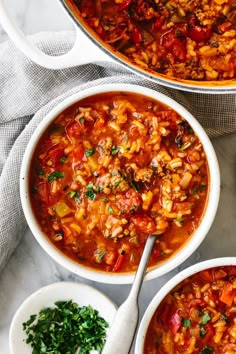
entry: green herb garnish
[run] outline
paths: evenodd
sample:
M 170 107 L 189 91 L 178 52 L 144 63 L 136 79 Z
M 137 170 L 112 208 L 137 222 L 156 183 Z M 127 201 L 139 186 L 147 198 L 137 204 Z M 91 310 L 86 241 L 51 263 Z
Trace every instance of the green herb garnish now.
M 190 147 L 191 146 L 191 142 L 188 142 L 186 143 L 182 146 L 180 148 L 181 151 L 183 151 Z
M 118 187 L 121 182 L 120 179 L 118 182 L 117 180 L 114 184 L 114 187 Z
M 207 186 L 205 185 L 200 185 L 199 190 L 201 191 L 206 190 Z
M 212 352 L 213 352 L 214 348 L 210 346 L 206 346 L 202 349 L 201 354 L 208 354 Z
M 109 200 L 105 197 L 100 200 L 105 203 Z
M 87 187 L 87 191 L 85 193 L 85 197 L 86 197 L 91 200 L 93 200 L 91 201 L 95 200 L 97 195 L 93 189 L 94 186 L 92 182 L 91 182 L 87 185 L 86 189 Z
M 113 209 L 110 205 L 108 208 L 109 213 L 112 214 L 114 213 Z
M 75 197 L 76 195 L 76 191 L 71 191 L 67 193 L 67 196 L 71 199 Z
M 45 176 L 45 172 L 41 169 L 37 169 L 36 172 L 38 175 Z
M 210 315 L 208 314 L 210 313 L 207 313 L 203 315 L 202 320 L 200 324 L 200 325 L 204 325 L 208 323 L 211 319 Z
M 111 150 L 111 154 L 114 156 L 115 155 L 119 152 L 120 148 L 117 146 L 112 146 Z
M 106 250 L 104 250 L 106 249 L 102 250 L 99 249 L 94 252 L 97 254 L 98 254 L 97 260 L 96 258 L 97 263 L 100 263 L 105 255 L 106 254 Z
M 139 183 L 134 181 L 133 179 L 130 183 L 131 188 L 132 186 L 139 194 L 141 187 L 140 189 L 140 184 Z
M 63 173 L 59 171 L 55 171 L 51 173 L 48 177 L 48 181 L 51 182 L 57 179 L 63 178 L 65 177 L 64 173 Z
M 101 353 L 105 342 L 106 334 L 106 328 L 108 327 L 108 323 L 101 317 L 99 315 L 98 311 L 89 306 L 84 306 L 80 307 L 75 303 L 71 301 L 63 301 L 55 303 L 56 308 L 46 308 L 40 311 L 38 315 L 32 315 L 28 321 L 22 324 L 27 336 L 26 343 L 30 343 L 34 354 L 50 353 L 57 354 L 65 353 L 68 354 L 75 354 L 78 348 L 80 348 L 79 354 L 89 354 L 91 350 L 96 350 Z
M 230 324 L 228 323 L 230 322 L 228 317 L 224 314 L 221 314 L 221 317 L 225 320 L 226 324 Z
M 182 318 L 181 322 L 183 327 L 187 328 L 188 327 L 190 326 L 192 322 L 191 321 L 191 320 L 183 318 Z
M 183 223 L 184 220 L 186 220 L 186 217 L 182 217 L 174 219 L 175 222 Z
M 63 164 L 64 164 L 67 159 L 67 156 L 62 156 L 60 160 L 60 163 Z
M 82 125 L 83 124 L 85 123 L 85 119 L 84 118 L 80 118 L 79 121 Z
M 200 331 L 200 337 L 204 337 L 206 333 L 206 329 L 204 328 L 203 327 Z
M 95 151 L 94 148 L 89 148 L 91 149 L 86 149 L 85 152 L 86 157 L 88 157 L 94 154 Z

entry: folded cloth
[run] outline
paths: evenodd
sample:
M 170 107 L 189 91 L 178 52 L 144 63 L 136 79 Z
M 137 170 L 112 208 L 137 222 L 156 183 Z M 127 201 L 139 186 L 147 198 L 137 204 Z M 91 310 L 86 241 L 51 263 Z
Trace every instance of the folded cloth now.
M 194 115 L 205 128 L 210 137 L 214 137 L 236 131 L 236 95 L 208 95 L 183 92 L 166 88 L 134 75 L 117 65 L 105 62 L 99 62 L 67 69 L 54 71 L 43 68 L 30 61 L 10 41 L 0 45 L 0 174 L 0 269 L 2 268 L 20 240 L 27 226 L 21 206 L 19 188 L 19 177 L 22 158 L 29 139 L 37 126 L 47 113 L 60 102 L 72 94 L 87 88 L 108 83 L 131 83 L 148 87 L 161 92 L 175 99 Z M 51 55 L 61 54 L 71 48 L 74 36 L 72 32 L 61 32 L 57 33 L 43 33 L 32 36 L 32 41 L 41 49 Z

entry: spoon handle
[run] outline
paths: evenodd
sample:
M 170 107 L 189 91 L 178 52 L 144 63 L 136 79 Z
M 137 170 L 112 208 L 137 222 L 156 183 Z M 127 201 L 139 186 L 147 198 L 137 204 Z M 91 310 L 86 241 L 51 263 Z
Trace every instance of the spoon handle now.
M 149 259 L 156 239 L 156 235 L 148 236 L 142 256 L 138 267 L 132 287 L 129 295 L 126 300 L 119 308 L 117 312 L 109 334 L 104 348 L 101 354 L 128 354 L 132 345 L 133 340 L 139 317 L 138 298 L 143 279 L 145 274 Z

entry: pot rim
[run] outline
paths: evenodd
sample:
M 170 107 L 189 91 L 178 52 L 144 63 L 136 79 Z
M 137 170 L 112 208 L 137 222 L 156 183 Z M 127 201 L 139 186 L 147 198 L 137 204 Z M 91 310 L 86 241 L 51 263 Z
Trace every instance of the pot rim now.
M 165 285 L 160 288 L 160 289 L 153 298 L 149 304 L 142 318 L 138 331 L 136 339 L 135 348 L 135 354 L 143 354 L 143 349 L 147 330 L 150 322 L 156 310 L 162 301 L 169 292 L 185 279 L 201 271 L 212 268 L 216 267 L 229 266 L 236 266 L 236 257 L 218 257 L 220 258 L 215 258 L 203 261 L 195 264 L 183 270 L 170 279 Z
M 131 284 L 134 278 L 134 273 L 119 273 L 113 274 L 94 270 L 80 265 L 61 253 L 47 238 L 40 229 L 32 210 L 30 202 L 29 191 L 29 168 L 34 149 L 40 138 L 45 130 L 58 115 L 68 107 L 86 97 L 97 94 L 107 92 L 131 92 L 140 94 L 157 100 L 172 108 L 188 121 L 202 143 L 205 151 L 209 167 L 210 179 L 209 193 L 208 200 L 202 220 L 198 228 L 187 242 L 170 258 L 165 262 L 149 269 L 144 280 L 149 280 L 160 276 L 170 271 L 186 260 L 197 248 L 206 236 L 213 222 L 218 206 L 220 191 L 220 173 L 217 159 L 211 142 L 204 130 L 195 118 L 182 106 L 172 99 L 154 90 L 141 86 L 129 84 L 106 84 L 99 86 L 90 88 L 76 93 L 61 102 L 48 113 L 40 123 L 34 132 L 27 146 L 22 162 L 20 174 L 20 193 L 21 201 L 24 213 L 29 226 L 34 236 L 45 251 L 56 261 L 70 271 L 91 280 L 109 284 Z
M 151 70 L 146 70 L 131 62 L 122 54 L 112 49 L 112 47 L 106 44 L 98 37 L 96 33 L 92 33 L 92 31 L 82 18 L 81 20 L 79 13 L 73 9 L 73 5 L 69 2 L 72 0 L 59 0 L 61 4 L 69 16 L 73 21 L 88 38 L 105 53 L 110 57 L 116 62 L 135 74 L 136 74 L 163 86 L 178 90 L 198 93 L 213 94 L 225 94 L 236 93 L 236 80 L 213 81 L 209 81 L 201 82 L 203 81 L 184 80 L 168 77 L 159 73 L 152 72 Z

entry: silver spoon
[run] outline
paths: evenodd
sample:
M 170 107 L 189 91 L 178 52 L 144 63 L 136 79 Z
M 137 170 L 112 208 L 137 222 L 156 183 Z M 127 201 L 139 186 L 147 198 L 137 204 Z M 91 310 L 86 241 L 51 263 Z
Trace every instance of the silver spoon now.
M 137 270 L 133 284 L 130 291 L 129 295 L 125 301 L 119 308 L 117 312 L 106 342 L 105 346 L 101 354 L 128 354 L 131 348 L 135 333 L 138 321 L 139 315 L 138 299 L 143 280 L 152 250 L 158 235 L 149 235 L 147 239 L 143 253 Z

